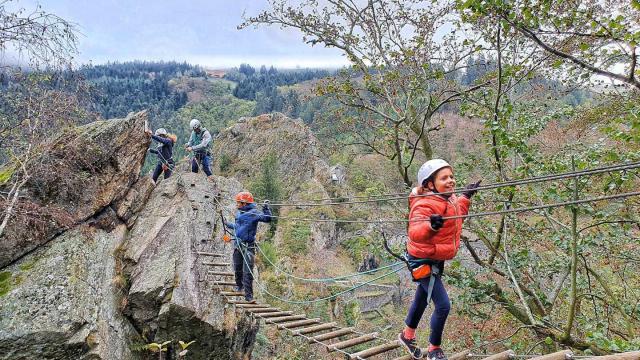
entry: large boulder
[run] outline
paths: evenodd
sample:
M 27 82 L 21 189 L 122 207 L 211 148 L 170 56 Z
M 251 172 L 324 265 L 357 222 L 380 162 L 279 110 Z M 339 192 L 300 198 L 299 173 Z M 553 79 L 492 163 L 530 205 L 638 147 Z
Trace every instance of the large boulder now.
M 139 175 L 149 141 L 143 131 L 146 113 L 137 113 L 122 119 L 99 122 L 65 132 L 53 141 L 52 150 L 33 166 L 34 175 L 27 185 L 21 202 L 44 214 L 53 210 L 62 213 L 46 220 L 35 232 L 24 218 L 13 221 L 1 241 L 0 292 L 0 359 L 147 359 L 149 343 L 171 341 L 165 359 L 178 358 L 178 341 L 196 341 L 189 348 L 189 359 L 250 359 L 258 327 L 254 319 L 227 306 L 207 277 L 207 258 L 198 251 L 225 253 L 225 257 L 216 261 L 230 262 L 231 249 L 220 241 L 222 229 L 219 211 L 233 212 L 234 202 L 219 202 L 242 188 L 237 181 L 218 178 L 214 185 L 202 175 L 179 171 L 156 186 L 147 178 Z M 55 165 L 56 174 L 42 174 Z
M 300 120 L 291 119 L 280 113 L 273 113 L 250 118 L 241 118 L 235 125 L 221 131 L 214 142 L 215 163 L 220 166 L 221 160 L 225 162 L 223 174 L 233 176 L 246 185 L 251 184 L 261 172 L 264 161 L 271 153 L 277 157 L 277 171 L 283 188 L 288 191 L 293 191 L 307 181 L 315 178 L 324 186 L 331 186 L 331 174 L 329 166 L 322 158 L 320 150 L 321 145 L 310 129 Z
M 0 240 L 0 267 L 6 266 L 25 254 L 50 240 L 58 234 L 88 219 L 126 195 L 132 185 L 138 180 L 140 172 L 150 140 L 143 131 L 147 117 L 146 112 L 139 112 L 122 119 L 99 121 L 75 128 L 67 129 L 53 139 L 50 146 L 31 162 L 28 168 L 30 178 L 22 190 L 23 196 L 18 202 L 15 214 L 11 218 Z
M 221 241 L 223 228 L 219 211 L 231 212 L 235 204 L 224 197 L 243 189 L 237 181 L 218 177 L 215 186 L 201 174 L 187 173 L 178 173 L 174 177 L 162 181 L 150 197 L 145 208 L 138 214 L 127 240 L 123 245 L 121 255 L 130 284 L 125 312 L 147 341 L 163 342 L 169 340 L 189 342 L 196 340 L 190 347 L 190 359 L 232 359 L 249 357 L 258 328 L 256 324 L 244 317 L 237 316 L 231 307 L 222 307 L 223 301 L 207 278 L 207 271 L 214 269 L 203 262 L 231 262 L 232 248 Z M 223 257 L 200 256 L 198 252 L 221 253 Z M 219 271 L 231 271 L 231 266 L 214 268 Z
M 291 119 L 280 113 L 273 113 L 250 118 L 242 118 L 234 125 L 220 132 L 214 143 L 214 154 L 218 154 L 215 161 L 224 169 L 223 173 L 240 181 L 249 189 L 256 188 L 256 184 L 263 175 L 265 162 L 270 157 L 275 156 L 276 168 L 271 179 L 282 191 L 282 198 L 297 202 L 308 202 L 316 199 L 346 195 L 347 190 L 342 183 L 333 181 L 332 170 L 322 156 L 321 144 L 309 128 L 301 120 Z M 316 250 L 325 249 L 337 244 L 336 223 L 326 222 L 313 224 L 284 224 L 276 230 L 275 241 L 279 246 L 289 241 L 291 233 L 308 235 L 308 239 L 302 240 L 311 243 Z M 288 207 L 277 207 L 280 217 L 316 217 L 328 219 L 336 217 L 331 206 L 298 208 Z

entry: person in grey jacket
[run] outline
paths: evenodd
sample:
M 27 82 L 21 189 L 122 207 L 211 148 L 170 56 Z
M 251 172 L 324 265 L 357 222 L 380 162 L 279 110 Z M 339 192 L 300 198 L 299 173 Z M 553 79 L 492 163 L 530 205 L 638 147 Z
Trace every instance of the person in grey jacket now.
M 188 152 L 193 152 L 194 156 L 191 161 L 191 168 L 192 172 L 197 173 L 199 170 L 199 166 L 202 165 L 202 169 L 209 178 L 212 174 L 210 169 L 211 163 L 211 157 L 210 150 L 212 142 L 212 137 L 208 130 L 201 125 L 200 121 L 196 119 L 191 119 L 190 126 L 192 130 L 189 142 L 185 145 Z

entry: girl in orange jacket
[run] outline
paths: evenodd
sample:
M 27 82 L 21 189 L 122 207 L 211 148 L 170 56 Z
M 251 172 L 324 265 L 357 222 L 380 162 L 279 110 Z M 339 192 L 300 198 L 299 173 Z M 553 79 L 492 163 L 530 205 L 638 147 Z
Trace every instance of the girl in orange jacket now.
M 407 252 L 410 260 L 418 262 L 423 259 L 431 259 L 430 272 L 434 275 L 415 280 L 419 283 L 412 305 L 405 320 L 406 327 L 397 337 L 414 359 L 423 358 L 423 352 L 417 345 L 415 331 L 428 303 L 430 294 L 434 304 L 434 309 L 430 324 L 430 342 L 427 353 L 428 360 L 447 360 L 440 346 L 445 323 L 450 309 L 449 297 L 440 278 L 444 265 L 444 261 L 452 259 L 459 250 L 463 219 L 443 219 L 450 216 L 467 215 L 470 201 L 480 182 L 469 184 L 460 197 L 453 194 L 456 183 L 451 165 L 441 159 L 433 159 L 424 163 L 418 173 L 418 187 L 414 188 L 409 197 L 409 218 Z

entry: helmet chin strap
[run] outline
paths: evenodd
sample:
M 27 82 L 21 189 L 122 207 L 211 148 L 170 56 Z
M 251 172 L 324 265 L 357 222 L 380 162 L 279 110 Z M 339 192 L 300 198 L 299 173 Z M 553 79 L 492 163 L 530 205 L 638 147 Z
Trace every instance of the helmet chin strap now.
M 430 180 L 427 180 L 425 181 L 427 186 L 422 185 L 424 186 L 423 187 L 432 192 L 436 194 L 438 194 L 439 193 L 435 187 L 435 183 L 434 182 Z M 433 188 L 428 186 L 430 184 L 428 183 L 432 183 L 433 184 Z
M 442 194 L 436 189 L 435 184 L 433 181 L 427 181 L 427 186 L 430 182 L 434 185 L 433 186 L 432 188 L 428 186 L 425 188 L 428 190 L 446 199 L 447 199 L 452 195 L 450 194 Z

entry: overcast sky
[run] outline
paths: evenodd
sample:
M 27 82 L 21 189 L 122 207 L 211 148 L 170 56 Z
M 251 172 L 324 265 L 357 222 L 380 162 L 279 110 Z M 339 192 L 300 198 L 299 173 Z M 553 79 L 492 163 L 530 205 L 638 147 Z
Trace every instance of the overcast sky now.
M 88 1 L 66 0 L 16 0 L 18 5 L 29 10 L 40 4 L 45 11 L 53 13 L 76 24 L 82 34 L 79 40 L 79 62 L 98 64 L 110 61 L 145 60 L 172 60 L 183 61 L 215 68 L 237 66 L 241 63 L 249 63 L 256 66 L 264 64 L 280 67 L 338 67 L 347 63 L 337 50 L 318 46 L 312 47 L 304 43 L 299 32 L 271 27 L 250 28 L 242 30 L 235 29 L 242 21 L 242 14 L 255 15 L 268 4 L 263 0 L 97 0 Z

